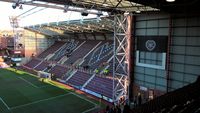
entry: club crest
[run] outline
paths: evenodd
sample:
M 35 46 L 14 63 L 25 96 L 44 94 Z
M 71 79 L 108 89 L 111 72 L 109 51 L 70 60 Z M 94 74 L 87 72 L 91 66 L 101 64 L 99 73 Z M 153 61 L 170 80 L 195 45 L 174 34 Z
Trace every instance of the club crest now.
M 156 46 L 156 42 L 153 40 L 147 40 L 145 44 L 145 45 L 147 49 L 147 50 L 152 51 L 154 50 Z

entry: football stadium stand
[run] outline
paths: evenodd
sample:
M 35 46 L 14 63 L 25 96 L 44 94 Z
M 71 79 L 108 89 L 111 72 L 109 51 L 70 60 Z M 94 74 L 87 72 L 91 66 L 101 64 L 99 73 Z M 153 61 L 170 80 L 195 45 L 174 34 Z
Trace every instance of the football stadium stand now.
M 199 91 L 200 85 L 200 76 L 196 82 L 189 85 L 183 87 L 172 92 L 166 93 L 166 94 L 149 101 L 137 107 L 137 106 L 133 109 L 133 113 L 199 113 L 200 111 L 200 99 L 199 94 L 200 96 L 200 89 Z
M 61 77 L 65 75 L 63 74 L 66 74 L 68 70 L 68 68 L 66 66 L 56 65 L 54 66 L 49 70 L 51 71 L 47 71 L 50 73 L 55 75 L 54 76 L 58 77 L 56 78 L 61 78 Z
M 85 57 L 85 55 L 86 55 L 94 48 L 99 44 L 102 43 L 100 41 L 96 41 L 88 40 L 90 41 L 85 41 L 82 45 L 73 52 L 69 58 L 65 63 L 66 65 L 73 64 L 74 65 L 77 60 Z
M 47 69 L 47 68 L 50 64 L 50 63 L 46 61 L 42 61 L 42 63 L 40 63 L 37 67 L 33 68 L 38 71 L 42 71 L 46 69 Z
M 59 49 L 61 47 L 63 47 L 61 46 L 65 44 L 65 42 L 62 42 L 58 41 L 54 43 L 51 47 L 47 49 L 38 56 L 38 58 L 43 58 L 43 59 L 47 57 L 48 55 L 53 53 Z
M 67 83 L 80 89 L 81 87 L 82 89 L 82 87 L 92 76 L 93 75 L 84 72 L 78 71 L 67 81 L 66 80 Z
M 33 68 L 38 65 L 38 64 L 42 61 L 34 58 L 31 60 L 31 61 L 24 65 L 30 68 Z
M 113 45 L 110 41 L 80 40 L 69 40 L 65 41 L 56 41 L 53 45 L 48 48 L 35 58 L 31 59 L 28 63 L 23 66 L 23 70 L 25 68 L 29 72 L 32 70 L 36 70 L 30 73 L 36 73 L 36 71 L 43 71 L 49 73 L 53 75 L 57 78 L 58 81 L 72 86 L 79 89 L 96 96 L 101 98 L 103 96 L 105 100 L 110 101 L 110 103 L 112 99 L 113 83 L 111 78 L 107 78 L 104 74 L 104 69 L 109 70 L 108 66 L 104 64 L 109 63 L 113 54 Z M 67 57 L 66 61 L 62 64 L 58 61 Z M 97 73 L 94 71 L 96 70 L 100 71 Z M 51 58 L 46 58 L 49 57 Z
M 10 23 L 13 28 L 12 33 L 0 32 L 1 37 L 0 42 L 0 66 L 2 74 L 0 74 L 0 113 L 41 113 L 57 112 L 62 113 L 70 112 L 79 113 L 123 113 L 154 113 L 200 113 L 200 27 L 200 0 L 99 0 L 0 0 L 1 1 L 12 3 L 12 9 L 24 9 L 24 13 L 17 16 L 9 16 Z M 50 8 L 62 10 L 70 17 L 59 18 L 66 15 L 59 15 L 56 21 L 52 23 L 51 16 L 46 23 L 40 23 L 36 25 L 32 25 L 24 26 L 22 31 L 20 21 L 24 21 L 23 18 L 44 10 L 49 12 Z M 11 68 L 2 69 L 4 60 L 12 67 L 21 69 L 22 71 Z M 71 12 L 80 13 L 81 19 L 73 20 L 76 14 Z M 105 107 L 102 103 L 108 105 L 104 111 L 99 112 L 99 108 Z M 32 9 L 26 10 L 25 4 L 34 6 Z M 17 97 L 22 97 L 21 101 L 15 101 Z M 49 17 L 48 13 L 42 17 Z M 77 93 L 86 94 L 81 96 Z M 32 24 L 36 22 L 26 22 Z M 49 110 L 50 106 L 54 110 Z M 63 88 L 57 88 L 53 85 L 60 87 Z M 83 104 L 82 105 L 82 101 L 87 101 Z M 95 99 L 90 101 L 91 97 Z M 38 76 L 32 77 L 33 74 Z M 47 107 L 43 106 L 44 102 Z
M 101 95 L 102 96 L 109 97 L 107 98 L 112 98 L 113 94 L 112 96 L 113 92 L 112 93 L 113 89 L 113 80 L 111 79 L 101 77 L 97 76 L 96 76 L 87 84 L 89 85 L 86 85 L 85 89 L 87 89 L 97 93 Z

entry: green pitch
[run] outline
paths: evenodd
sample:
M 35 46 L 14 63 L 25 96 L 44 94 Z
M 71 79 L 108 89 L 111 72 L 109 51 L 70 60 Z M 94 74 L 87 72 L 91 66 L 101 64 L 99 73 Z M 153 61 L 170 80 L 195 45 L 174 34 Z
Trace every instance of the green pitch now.
M 88 113 L 95 109 L 99 107 L 97 102 L 93 100 L 89 100 L 89 99 L 81 95 L 77 94 L 72 91 L 64 89 L 59 88 L 55 86 L 39 81 L 39 79 L 25 72 L 21 71 L 16 71 L 11 68 L 7 68 L 9 69 L 0 69 L 0 113 L 84 113 L 88 112 Z

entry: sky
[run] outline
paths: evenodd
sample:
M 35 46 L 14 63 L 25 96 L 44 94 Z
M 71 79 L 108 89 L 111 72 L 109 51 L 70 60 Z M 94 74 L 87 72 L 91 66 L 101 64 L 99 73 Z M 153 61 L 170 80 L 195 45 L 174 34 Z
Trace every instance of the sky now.
M 37 7 L 37 8 L 31 11 L 32 12 L 27 13 L 22 16 L 20 16 L 19 21 L 19 26 L 23 27 L 24 26 L 28 26 L 38 24 L 53 22 L 65 21 L 70 20 L 82 19 L 89 18 L 94 18 L 98 16 L 90 14 L 86 17 L 82 17 L 80 12 L 73 12 L 69 11 L 66 13 L 63 12 L 63 10 L 53 9 L 49 8 Z M 29 10 L 30 9 L 34 8 L 36 6 L 24 5 L 23 4 L 23 9 L 18 9 L 20 8 L 13 9 L 12 7 L 12 3 L 4 2 L 0 2 L 0 30 L 11 30 L 12 28 L 10 24 L 9 17 L 14 16 L 18 16 L 23 13 Z M 25 16 L 29 14 L 30 13 L 31 15 L 27 16 Z M 33 14 L 32 14 L 33 12 L 37 12 Z M 37 11 L 40 10 L 42 11 Z M 44 10 L 41 10 L 42 9 Z

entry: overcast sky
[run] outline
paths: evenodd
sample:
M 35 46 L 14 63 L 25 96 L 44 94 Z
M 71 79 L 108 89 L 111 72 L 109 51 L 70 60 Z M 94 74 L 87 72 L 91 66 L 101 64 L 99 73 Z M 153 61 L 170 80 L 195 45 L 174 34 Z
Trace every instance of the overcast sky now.
M 78 12 L 70 12 L 64 13 L 63 10 L 52 9 L 48 8 L 45 9 L 41 7 L 38 7 L 30 12 L 25 14 L 19 18 L 20 20 L 19 25 L 22 26 L 26 26 L 38 24 L 52 22 L 64 21 L 85 18 L 92 18 L 96 17 L 96 15 L 92 15 L 90 14 L 86 17 L 82 17 L 80 13 Z M 0 2 L 0 12 L 1 10 L 0 16 L 0 30 L 11 29 L 11 27 L 9 19 L 10 16 L 17 16 L 29 10 L 30 9 L 34 8 L 36 6 L 24 5 L 23 4 L 23 9 L 18 9 L 20 8 L 13 9 L 11 3 L 4 2 Z M 27 15 L 32 12 L 37 12 L 37 13 L 32 14 L 28 16 L 25 15 Z M 43 9 L 45 10 L 43 10 L 38 12 L 36 11 Z M 27 17 L 22 17 L 25 16 L 26 16 Z

